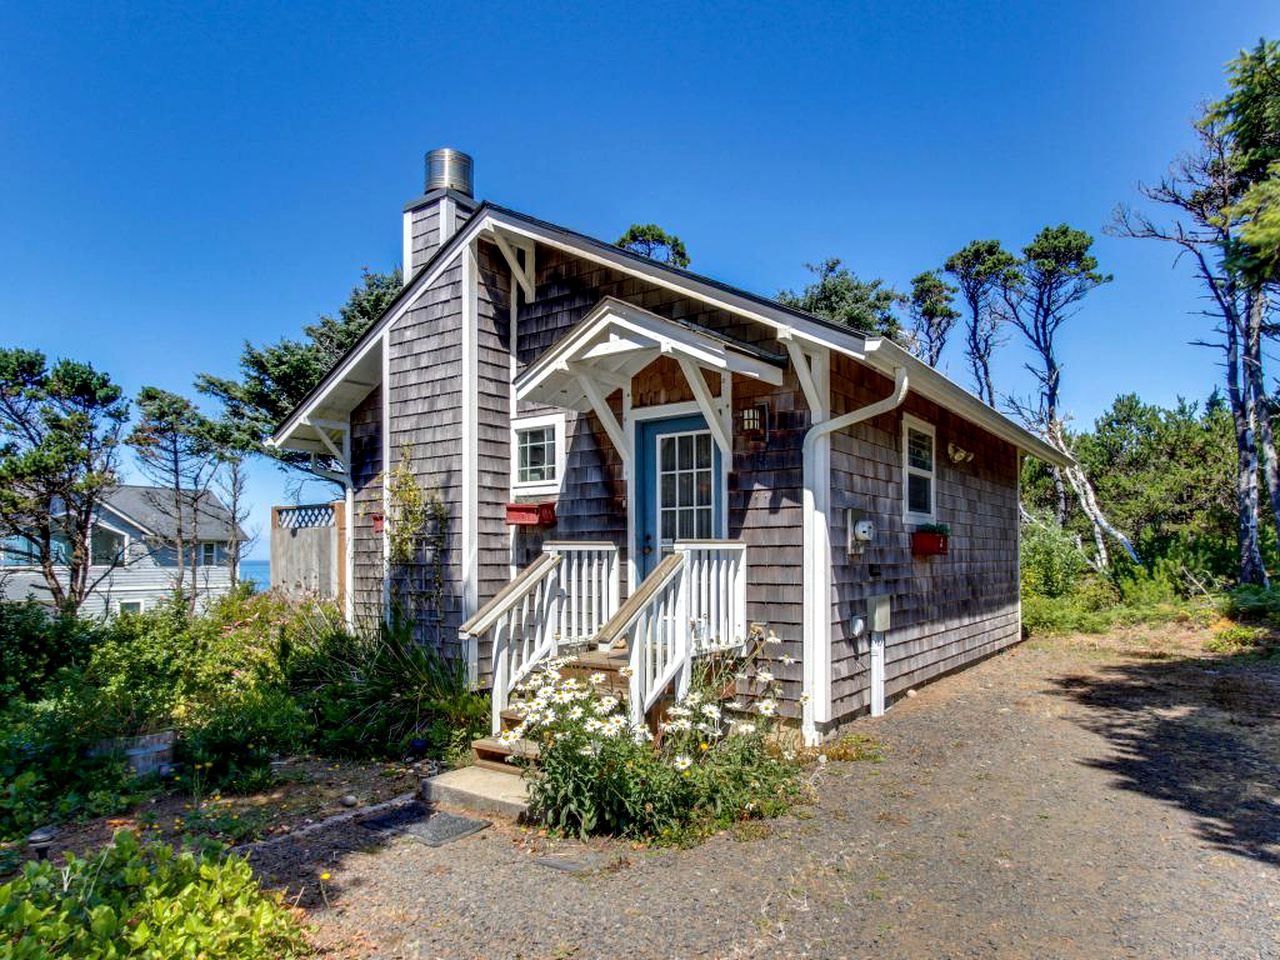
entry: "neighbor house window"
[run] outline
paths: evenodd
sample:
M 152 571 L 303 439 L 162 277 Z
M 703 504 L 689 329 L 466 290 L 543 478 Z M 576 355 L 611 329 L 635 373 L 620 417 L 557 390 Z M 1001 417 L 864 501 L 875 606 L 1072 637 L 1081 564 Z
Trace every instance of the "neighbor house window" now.
M 564 465 L 564 415 L 556 414 L 550 416 L 520 419 L 514 422 L 512 428 L 513 449 L 512 456 L 513 467 L 512 484 L 515 489 L 550 491 L 558 488 Z
M 934 521 L 936 497 L 936 436 L 933 426 L 909 416 L 903 416 L 903 450 L 904 516 L 907 521 L 925 523 Z
M 38 566 L 40 562 L 39 549 L 36 540 L 21 536 L 12 536 L 0 541 L 0 566 L 11 567 L 19 567 Z M 58 564 L 68 564 L 71 552 L 69 543 L 59 534 L 55 534 L 51 543 L 52 561 Z
M 144 610 L 144 602 L 141 600 L 131 600 L 127 601 L 123 600 L 118 602 L 117 607 L 118 614 L 141 614 Z
M 101 526 L 95 526 L 92 532 L 90 544 L 91 552 L 91 564 L 103 566 L 113 565 L 123 561 L 126 544 L 126 539 L 123 534 L 114 531 Z
M 0 556 L 3 566 L 14 567 L 30 566 L 37 564 L 38 556 L 35 544 L 26 538 L 18 536 L 12 536 L 0 542 Z
M 210 542 L 205 542 L 200 545 L 201 550 L 200 559 L 201 566 L 213 566 L 217 564 L 217 547 L 216 543 Z

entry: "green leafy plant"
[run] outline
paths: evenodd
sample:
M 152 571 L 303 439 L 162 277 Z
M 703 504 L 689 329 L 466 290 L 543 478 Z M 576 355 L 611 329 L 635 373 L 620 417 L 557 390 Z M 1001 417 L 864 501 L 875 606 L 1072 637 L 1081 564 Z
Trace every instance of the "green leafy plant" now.
M 301 752 L 309 743 L 313 730 L 308 714 L 286 690 L 262 687 L 246 689 L 211 703 L 203 704 L 186 719 L 181 753 L 193 771 L 198 770 L 205 785 L 241 792 L 252 792 L 271 783 L 270 761 L 273 757 Z
M 520 725 L 502 735 L 510 741 L 528 738 L 539 744 L 538 763 L 528 769 L 531 810 L 559 832 L 581 836 L 604 834 L 683 844 L 741 820 L 780 814 L 802 796 L 795 766 L 767 748 L 763 720 L 728 719 L 719 703 L 702 690 L 694 690 L 667 709 L 661 743 L 656 745 L 647 727 L 629 724 L 625 704 L 616 697 L 597 694 L 605 676 L 597 674 L 587 682 L 560 675 L 567 660 L 558 660 L 535 673 L 524 686 Z M 762 718 L 773 714 L 777 701 L 767 689 L 755 707 Z
M 446 659 L 435 647 L 415 640 L 408 622 L 399 621 L 352 634 L 336 622 L 318 631 L 292 649 L 285 665 L 289 687 L 309 714 L 316 731 L 315 744 L 322 753 L 350 756 L 400 756 L 411 739 L 426 739 L 429 752 L 440 757 L 487 730 L 489 713 L 488 698 L 471 691 L 463 662 Z
M 915 532 L 920 533 L 937 535 L 947 537 L 951 533 L 949 525 L 945 523 L 925 523 L 916 526 Z
M 137 958 L 141 960 L 166 960 L 176 957 L 234 957 L 238 960 L 282 960 L 304 956 L 310 953 L 296 919 L 276 894 L 263 893 L 245 859 L 177 854 L 164 845 L 142 846 L 132 834 L 122 830 L 100 853 L 84 859 L 68 855 L 65 865 L 29 862 L 15 879 L 0 885 L 0 942 L 5 945 L 4 955 L 19 958 Z

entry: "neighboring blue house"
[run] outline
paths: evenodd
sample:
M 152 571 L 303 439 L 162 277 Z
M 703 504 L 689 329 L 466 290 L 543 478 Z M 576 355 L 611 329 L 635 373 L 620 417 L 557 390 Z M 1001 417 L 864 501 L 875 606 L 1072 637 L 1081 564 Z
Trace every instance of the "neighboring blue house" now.
M 136 485 L 118 486 L 102 500 L 92 536 L 90 583 L 96 585 L 80 610 L 86 617 L 145 611 L 173 594 L 178 569 L 172 492 L 162 488 Z M 210 491 L 197 497 L 195 537 L 188 531 L 185 538 L 194 540 L 197 588 L 201 605 L 231 589 L 231 543 L 245 543 L 245 534 L 234 522 L 226 506 Z M 41 570 L 32 564 L 30 550 L 19 540 L 0 541 L 0 598 L 11 600 L 33 599 L 47 602 L 50 593 Z

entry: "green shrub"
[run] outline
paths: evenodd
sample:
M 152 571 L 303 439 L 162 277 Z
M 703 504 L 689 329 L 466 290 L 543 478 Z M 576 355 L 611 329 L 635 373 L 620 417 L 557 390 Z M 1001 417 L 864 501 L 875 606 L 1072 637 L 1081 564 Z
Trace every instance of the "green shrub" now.
M 122 830 L 102 852 L 85 859 L 69 856 L 65 865 L 29 862 L 18 877 L 0 886 L 0 940 L 3 956 L 23 960 L 47 957 L 158 960 L 180 957 L 234 957 L 238 960 L 281 960 L 309 953 L 296 920 L 277 895 L 262 892 L 246 860 L 175 854 L 168 846 L 142 846 L 131 834 Z
M 117 813 L 156 793 L 155 779 L 135 779 L 120 756 L 85 756 L 90 742 L 84 738 L 78 717 L 79 705 L 69 698 L 19 705 L 0 717 L 0 840 L 19 839 L 36 826 L 58 821 Z
M 104 630 L 97 624 L 73 617 L 53 615 L 47 607 L 34 601 L 0 601 L 0 703 L 20 698 L 31 701 L 40 699 L 52 681 L 62 669 L 84 664 Z
M 315 744 L 320 753 L 348 756 L 400 756 L 411 739 L 426 739 L 430 753 L 440 757 L 488 731 L 489 700 L 468 688 L 465 664 L 444 658 L 434 647 L 416 641 L 408 624 L 402 622 L 352 634 L 334 622 L 301 638 L 289 648 L 283 662 L 288 685 L 308 712 L 316 730 Z
M 1044 597 L 1057 598 L 1073 593 L 1087 568 L 1085 559 L 1071 535 L 1051 520 L 1039 520 L 1023 526 L 1021 534 L 1021 566 L 1023 587 L 1026 592 Z
M 181 728 L 181 755 L 192 771 L 199 770 L 203 784 L 233 791 L 250 792 L 271 782 L 270 763 L 272 757 L 302 752 L 308 744 L 313 731 L 306 712 L 287 691 L 266 687 L 249 687 L 200 706 L 188 713 Z
M 1251 620 L 1267 620 L 1280 623 L 1280 591 L 1273 587 L 1264 587 L 1253 585 L 1241 585 L 1227 592 L 1223 606 L 1223 614 L 1234 619 Z
M 741 820 L 778 815 L 801 797 L 797 766 L 771 754 L 763 730 L 751 722 L 725 722 L 720 706 L 697 689 L 669 709 L 661 746 L 655 748 L 647 726 L 630 727 L 624 703 L 611 696 L 597 697 L 590 684 L 559 676 L 560 660 L 530 678 L 520 725 L 503 736 L 511 740 L 528 737 L 540 745 L 538 765 L 528 771 L 531 811 L 559 832 L 581 836 L 601 834 L 683 843 Z M 771 714 L 775 701 L 766 692 L 764 711 Z
M 1270 631 L 1263 627 L 1235 624 L 1216 631 L 1214 637 L 1205 643 L 1205 649 L 1211 652 L 1228 654 L 1257 653 L 1265 653 L 1270 639 Z

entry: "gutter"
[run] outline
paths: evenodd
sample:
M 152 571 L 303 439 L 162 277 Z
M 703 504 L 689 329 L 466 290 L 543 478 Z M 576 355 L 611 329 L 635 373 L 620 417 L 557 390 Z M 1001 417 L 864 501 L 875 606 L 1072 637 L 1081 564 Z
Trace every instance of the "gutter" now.
M 802 445 L 803 479 L 802 517 L 804 540 L 803 652 L 804 660 L 803 690 L 807 697 L 803 710 L 803 732 L 806 743 L 813 745 L 821 740 L 817 725 L 830 721 L 832 711 L 830 617 L 831 571 L 828 517 L 831 483 L 829 460 L 829 438 L 831 434 L 895 409 L 904 402 L 908 389 L 908 375 L 906 366 L 895 366 L 893 392 L 883 399 L 836 417 L 813 424 L 806 433 Z

